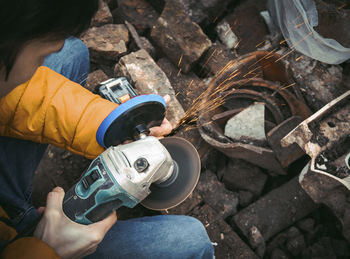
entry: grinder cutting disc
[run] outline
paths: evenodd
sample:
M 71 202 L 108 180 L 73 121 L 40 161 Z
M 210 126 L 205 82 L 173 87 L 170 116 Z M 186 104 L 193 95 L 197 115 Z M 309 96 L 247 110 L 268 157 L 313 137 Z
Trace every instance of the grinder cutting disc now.
M 197 151 L 193 145 L 185 139 L 177 137 L 167 137 L 160 140 L 170 154 L 174 162 L 174 169 L 172 177 L 163 183 L 159 184 L 152 184 L 150 188 L 151 192 L 141 203 L 144 206 L 149 209 L 156 210 L 165 210 L 176 206 L 184 201 L 193 191 L 199 179 L 200 171 L 200 159 Z

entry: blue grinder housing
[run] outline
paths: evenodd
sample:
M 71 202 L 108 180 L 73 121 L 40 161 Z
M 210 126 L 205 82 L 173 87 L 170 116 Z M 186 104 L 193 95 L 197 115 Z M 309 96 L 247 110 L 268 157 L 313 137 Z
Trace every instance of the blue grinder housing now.
M 160 95 L 152 94 L 147 95 L 139 95 L 121 104 L 107 116 L 101 124 L 97 131 L 96 138 L 98 143 L 102 146 L 106 148 L 113 145 L 117 145 L 128 139 L 132 139 L 135 134 L 135 128 L 140 125 L 144 125 L 149 128 L 151 127 L 160 125 L 165 116 L 166 106 L 165 100 Z

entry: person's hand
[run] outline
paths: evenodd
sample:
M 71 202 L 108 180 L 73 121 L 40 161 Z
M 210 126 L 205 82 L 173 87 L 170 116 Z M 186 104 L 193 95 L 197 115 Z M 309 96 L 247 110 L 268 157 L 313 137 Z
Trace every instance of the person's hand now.
M 48 194 L 46 206 L 43 217 L 34 232 L 34 236 L 43 241 L 53 248 L 62 258 L 81 258 L 95 252 L 98 245 L 102 240 L 107 232 L 113 225 L 117 219 L 116 213 L 113 213 L 102 221 L 87 225 L 82 225 L 72 221 L 65 215 L 62 209 L 62 205 L 64 197 L 64 191 L 61 187 L 56 187 Z M 44 210 L 40 207 L 39 212 Z
M 161 137 L 168 134 L 172 131 L 172 126 L 169 121 L 168 121 L 165 117 L 160 126 L 158 126 L 150 128 L 150 135 L 153 136 L 157 137 Z M 167 105 L 170 100 L 170 96 L 168 95 L 166 95 L 163 97 Z

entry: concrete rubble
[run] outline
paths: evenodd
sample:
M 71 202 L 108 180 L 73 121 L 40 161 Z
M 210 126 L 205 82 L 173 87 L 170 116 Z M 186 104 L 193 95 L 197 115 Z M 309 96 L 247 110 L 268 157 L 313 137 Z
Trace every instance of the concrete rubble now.
M 349 135 L 350 61 L 337 65 L 327 65 L 302 55 L 289 47 L 280 33 L 270 33 L 260 13 L 266 9 L 266 1 L 250 0 L 173 0 L 100 0 L 100 8 L 89 29 L 81 38 L 89 48 L 91 60 L 91 69 L 85 87 L 93 92 L 98 84 L 111 77 L 126 76 L 139 94 L 168 94 L 171 98 L 166 115 L 175 130 L 170 134 L 188 139 L 197 148 L 202 164 L 202 171 L 198 185 L 186 201 L 174 208 L 161 212 L 151 211 L 139 205 L 132 209 L 118 208 L 118 219 L 126 219 L 163 214 L 189 215 L 201 220 L 215 246 L 215 258 L 270 258 L 275 259 L 350 258 L 350 173 L 347 169 L 346 159 L 350 149 Z M 35 175 L 33 199 L 36 206 L 44 206 L 47 193 L 55 186 L 61 186 L 66 190 L 77 181 L 91 161 L 50 145 Z M 348 47 L 350 34 L 344 26 L 348 20 L 349 7 L 344 5 L 343 1 L 315 0 L 321 14 L 317 31 L 327 37 L 334 38 Z M 225 127 L 237 128 L 231 134 L 225 133 Z
M 183 5 L 174 1 L 167 1 L 162 13 L 153 27 L 151 33 L 151 39 L 155 42 L 174 64 L 185 73 L 189 72 L 193 65 L 212 44 L 210 40 L 203 32 L 199 25 L 191 21 L 190 17 L 186 13 Z
M 98 11 L 93 18 L 91 22 L 91 26 L 94 27 L 102 26 L 103 25 L 113 23 L 113 17 L 110 11 L 108 4 L 103 0 L 99 0 L 99 9 Z
M 130 22 L 137 30 L 141 34 L 151 29 L 154 24 L 155 24 L 157 20 L 159 15 L 149 2 L 145 0 L 116 0 L 118 6 L 112 12 L 115 23 L 122 24 L 126 21 Z
M 129 33 L 125 25 L 119 24 L 107 24 L 100 27 L 92 27 L 83 35 L 82 39 L 89 49 L 91 61 L 99 63 L 100 62 L 104 63 L 107 61 L 116 61 L 123 55 L 127 53 L 127 48 L 126 46 L 129 41 Z
M 126 76 L 132 83 L 139 94 L 149 94 L 154 93 L 162 96 L 169 95 L 171 99 L 167 106 L 167 115 L 166 115 L 173 127 L 176 127 L 178 122 L 184 115 L 184 110 L 176 98 L 175 93 L 168 79 L 162 70 L 158 66 L 148 53 L 144 50 L 139 50 L 123 57 L 120 60 L 116 65 L 114 70 L 116 76 Z
M 255 259 L 259 258 L 239 236 L 232 229 L 224 220 L 217 216 L 216 212 L 207 204 L 203 206 L 198 208 L 191 213 L 191 215 L 199 219 L 205 226 L 208 233 L 211 238 L 211 241 L 217 243 L 217 246 L 215 246 L 216 258 L 232 258 L 251 259 Z
M 198 184 L 197 189 L 204 201 L 208 204 L 224 219 L 235 214 L 237 212 L 238 200 L 238 195 L 225 189 L 224 184 L 218 181 L 216 175 L 209 171 L 205 171 L 207 172 L 202 173 Z
M 306 216 L 315 210 L 317 207 L 312 200 L 299 184 L 298 178 L 296 177 L 287 183 L 273 190 L 258 200 L 247 207 L 239 211 L 232 219 L 232 224 L 236 225 L 248 239 L 251 234 L 252 228 L 256 228 L 261 234 L 266 243 L 271 237 L 272 237 L 287 227 Z
M 199 60 L 198 62 L 200 67 L 199 74 L 202 77 L 208 77 L 213 76 L 220 73 L 230 61 L 234 60 L 237 56 L 220 42 L 216 41 L 212 45 L 202 56 Z
M 246 191 L 252 193 L 254 197 L 259 197 L 262 192 L 267 180 L 267 176 L 260 168 L 242 160 L 236 159 L 231 159 L 226 166 L 222 177 L 222 181 L 227 189 L 233 191 L 237 190 Z

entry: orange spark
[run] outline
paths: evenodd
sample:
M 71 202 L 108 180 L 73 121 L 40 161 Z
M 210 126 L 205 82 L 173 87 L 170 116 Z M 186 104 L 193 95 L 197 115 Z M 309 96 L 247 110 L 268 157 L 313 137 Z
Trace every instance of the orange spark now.
M 227 30 L 224 34 L 225 37 L 231 30 L 233 28 L 231 27 L 228 29 Z
M 181 73 L 182 69 L 180 68 L 177 74 L 178 77 Z
M 241 42 L 241 39 L 235 44 L 234 49 L 236 49 L 238 47 Z
M 201 70 L 200 70 L 199 74 L 201 74 L 201 73 L 204 68 L 204 66 L 206 66 L 209 62 L 211 58 L 212 60 L 213 55 L 215 54 L 217 50 L 215 49 L 211 54 L 206 61 L 202 66 Z
M 189 87 L 193 84 L 194 80 L 191 80 L 188 86 L 187 87 L 187 88 L 191 88 Z
M 347 3 L 345 3 L 337 8 L 339 9 L 337 10 L 340 10 L 347 6 Z
M 287 53 L 276 60 L 275 63 L 284 58 L 296 50 L 294 49 L 293 49 Z
M 255 47 L 257 47 L 261 45 L 265 42 L 267 41 L 265 40 L 263 40 L 263 41 L 256 45 Z
M 178 63 L 178 67 L 179 67 L 182 61 L 183 55 L 183 53 L 180 58 Z
M 305 21 L 304 21 L 301 23 L 296 25 L 294 28 L 297 29 L 303 25 L 304 23 L 305 25 Z
M 290 87 L 295 85 L 297 83 L 293 83 L 291 84 L 283 87 L 279 90 L 284 90 Z
M 281 41 L 280 42 L 279 44 L 281 45 L 285 43 L 286 41 L 286 39 L 285 39 Z
M 298 57 L 294 60 L 297 61 L 299 61 L 302 57 L 303 59 L 303 55 L 302 55 Z

